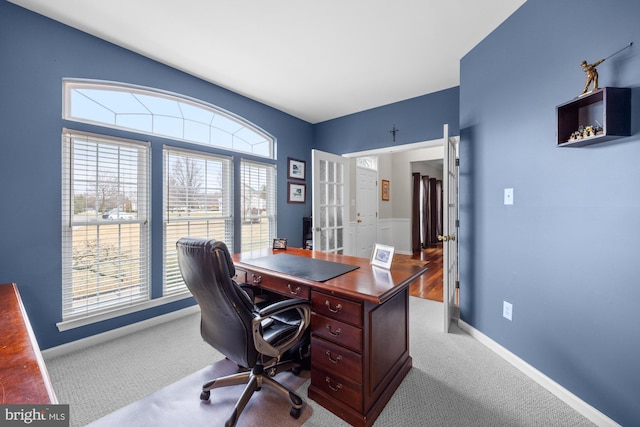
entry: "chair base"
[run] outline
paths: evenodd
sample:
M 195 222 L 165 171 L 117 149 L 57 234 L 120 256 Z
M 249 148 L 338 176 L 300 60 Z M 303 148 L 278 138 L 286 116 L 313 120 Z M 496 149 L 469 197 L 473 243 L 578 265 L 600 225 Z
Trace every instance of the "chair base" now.
M 254 392 L 260 390 L 263 385 L 266 385 L 273 389 L 283 396 L 289 399 L 292 405 L 290 412 L 291 416 L 296 419 L 300 418 L 303 401 L 301 397 L 272 378 L 281 372 L 291 370 L 295 372 L 300 369 L 302 363 L 294 361 L 285 361 L 265 368 L 262 364 L 257 364 L 252 370 L 238 373 L 214 379 L 203 385 L 200 399 L 207 401 L 210 397 L 210 392 L 212 389 L 241 384 L 246 384 L 244 389 L 234 408 L 230 417 L 225 424 L 225 427 L 232 427 L 236 425 L 238 419 Z

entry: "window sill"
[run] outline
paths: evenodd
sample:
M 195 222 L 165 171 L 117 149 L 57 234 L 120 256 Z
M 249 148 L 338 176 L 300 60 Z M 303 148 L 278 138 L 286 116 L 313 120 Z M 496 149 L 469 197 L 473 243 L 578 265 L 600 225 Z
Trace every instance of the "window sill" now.
M 108 311 L 99 313 L 85 317 L 58 322 L 56 325 L 59 331 L 61 332 L 85 326 L 129 314 L 145 310 L 151 308 L 163 305 L 188 298 L 192 296 L 188 291 L 180 294 L 155 299 Z

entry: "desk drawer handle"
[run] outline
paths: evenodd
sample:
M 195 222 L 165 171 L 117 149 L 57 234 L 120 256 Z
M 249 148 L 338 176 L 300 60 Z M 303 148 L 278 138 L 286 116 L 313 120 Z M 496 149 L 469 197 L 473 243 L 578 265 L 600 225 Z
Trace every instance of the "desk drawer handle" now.
M 342 357 L 343 356 L 339 355 L 334 359 L 331 357 L 331 353 L 328 349 L 325 353 L 327 356 L 330 362 L 337 364 L 342 360 Z
M 335 337 L 339 336 L 341 332 L 341 329 L 339 328 L 336 329 L 334 333 L 331 329 L 331 325 L 327 324 L 326 327 L 331 335 Z
M 338 391 L 342 388 L 342 384 L 340 383 L 336 383 L 338 384 L 334 387 L 331 383 L 331 379 L 329 377 L 325 377 L 325 381 L 326 381 L 330 389 L 337 392 Z
M 256 284 L 260 284 L 262 280 L 262 276 L 256 276 L 254 273 L 253 276 L 253 283 Z
M 288 288 L 291 294 L 295 295 L 299 295 L 301 289 L 298 285 L 294 291 L 292 288 L 291 284 L 287 284 Z
M 342 305 L 340 304 L 338 304 L 335 308 L 332 308 L 330 303 L 327 299 L 325 303 L 328 308 L 329 311 L 333 313 L 337 313 L 342 309 Z

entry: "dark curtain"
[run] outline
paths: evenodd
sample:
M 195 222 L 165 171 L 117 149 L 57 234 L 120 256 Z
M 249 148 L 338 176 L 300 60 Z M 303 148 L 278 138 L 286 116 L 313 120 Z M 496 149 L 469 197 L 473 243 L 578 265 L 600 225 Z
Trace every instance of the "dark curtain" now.
M 424 176 L 420 177 L 416 172 L 413 176 L 414 182 L 413 186 L 412 213 L 412 246 L 414 251 L 423 249 L 438 243 L 437 236 L 442 234 L 442 217 L 443 213 L 442 200 L 442 181 L 428 176 Z M 419 206 L 417 213 L 416 206 Z
M 421 246 L 423 249 L 427 247 L 431 240 L 432 228 L 431 219 L 431 212 L 432 206 L 431 202 L 430 181 L 429 176 L 422 176 L 422 209 L 421 228 L 422 232 L 421 239 Z
M 441 210 L 438 205 L 440 201 L 440 198 L 437 192 L 437 180 L 434 178 L 429 178 L 429 210 L 428 214 L 429 228 L 429 237 L 428 241 L 429 246 L 438 242 L 437 238 L 438 232 L 439 217 L 438 212 Z
M 442 198 L 443 194 L 442 193 L 443 189 L 441 180 L 437 180 L 435 186 L 436 204 L 435 202 L 436 214 L 435 212 L 436 221 L 435 230 L 436 240 L 437 242 L 437 235 L 443 235 L 443 211 Z
M 421 185 L 419 173 L 413 173 L 412 176 L 413 180 L 412 193 L 412 205 L 411 209 L 412 223 L 412 250 L 417 251 L 421 250 L 420 221 L 420 185 Z

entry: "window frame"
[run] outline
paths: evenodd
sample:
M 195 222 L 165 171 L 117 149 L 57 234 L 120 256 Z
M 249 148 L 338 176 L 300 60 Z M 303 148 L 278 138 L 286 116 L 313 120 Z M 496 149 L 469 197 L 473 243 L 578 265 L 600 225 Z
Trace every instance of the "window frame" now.
M 233 254 L 234 242 L 234 205 L 233 176 L 234 162 L 232 157 L 220 155 L 199 151 L 183 149 L 166 145 L 163 148 L 163 210 L 162 214 L 163 232 L 162 236 L 163 246 L 163 274 L 162 293 L 163 297 L 186 295 L 190 294 L 180 275 L 177 265 L 177 253 L 174 242 L 181 237 L 189 237 L 194 235 L 192 230 L 199 230 L 197 237 L 215 238 L 215 232 L 220 229 L 215 226 L 215 222 L 223 222 L 223 238 L 218 240 L 223 240 Z M 184 211 L 186 215 L 171 215 L 171 200 L 170 173 L 167 169 L 171 160 L 169 156 L 181 157 L 187 159 L 195 159 L 206 162 L 219 162 L 222 168 L 221 197 L 218 207 L 222 209 L 220 217 L 212 215 L 214 210 L 207 207 L 200 209 L 192 215 L 187 201 Z M 189 231 L 174 236 L 173 245 L 168 237 L 176 232 L 169 232 L 169 227 L 181 227 L 185 227 Z M 212 189 L 206 184 L 205 193 Z M 180 207 L 179 203 L 174 206 Z M 202 211 L 206 215 L 201 215 Z
M 240 162 L 240 218 L 241 233 L 240 238 L 240 251 L 243 252 L 247 251 L 272 248 L 273 239 L 277 238 L 277 169 L 276 165 L 263 162 L 259 162 L 241 157 Z M 246 213 L 247 209 L 246 204 L 247 196 L 245 192 L 249 185 L 245 183 L 247 168 L 262 169 L 265 171 L 265 192 L 264 213 L 260 212 L 254 214 L 251 212 L 247 217 Z M 265 234 L 260 230 L 265 227 L 261 221 L 267 220 L 267 235 L 264 239 L 256 240 L 251 239 L 250 248 L 244 243 L 247 239 L 242 238 L 249 230 L 253 236 L 253 231 L 257 228 L 259 234 Z M 260 180 L 259 177 L 251 176 L 251 178 Z M 247 218 L 250 222 L 247 224 Z M 251 194 L 248 198 L 252 198 Z
M 276 146 L 275 138 L 265 131 L 243 118 L 224 109 L 201 100 L 184 95 L 147 87 L 122 83 L 96 80 L 65 78 L 63 82 L 63 119 L 76 122 L 85 123 L 165 138 L 172 140 L 181 141 L 236 153 L 241 153 L 272 160 L 276 158 L 275 152 Z M 90 90 L 122 94 L 129 94 L 141 105 L 135 105 L 141 109 L 138 113 L 131 111 L 125 112 L 113 111 L 113 106 L 103 105 L 93 99 L 94 103 L 115 116 L 112 121 L 99 120 L 96 114 L 95 118 L 79 117 L 73 114 L 73 91 Z M 214 138 L 213 133 L 230 135 L 232 145 L 220 144 L 211 141 L 207 143 L 200 140 L 184 137 L 188 123 L 197 123 L 202 126 L 209 126 L 209 139 Z M 181 116 L 155 113 L 143 103 L 143 97 L 161 102 L 167 101 L 176 103 Z M 162 118 L 166 120 L 173 119 L 182 121 L 182 137 L 170 134 L 154 131 L 155 124 L 154 117 L 158 119 Z M 241 133 L 257 135 L 265 140 L 260 143 L 267 143 L 266 153 L 262 153 L 251 150 L 243 150 L 234 145 L 234 141 L 245 142 L 249 147 L 253 145 L 246 139 L 241 137 Z M 150 116 L 151 131 L 140 128 L 117 124 L 117 116 Z M 211 114 L 211 120 L 209 124 L 187 118 L 180 106 L 198 109 L 204 114 Z M 223 120 L 219 126 L 213 125 L 213 120 Z M 234 124 L 238 127 L 232 130 L 223 128 Z
M 151 186 L 151 152 L 150 143 L 73 130 L 63 129 L 62 140 L 62 265 L 62 321 L 57 325 L 62 330 L 84 325 L 119 315 L 151 300 L 151 231 L 149 226 Z M 80 258 L 74 258 L 74 252 L 77 248 L 74 238 L 82 235 L 82 229 L 89 231 L 95 226 L 96 243 L 104 239 L 107 243 L 108 229 L 117 228 L 115 249 L 117 253 L 116 261 L 106 261 L 100 253 L 106 252 L 111 243 L 96 246 L 96 250 L 84 253 L 86 258 L 96 257 L 93 264 L 97 266 L 108 264 L 117 269 L 119 278 L 126 275 L 128 262 L 126 251 L 120 244 L 127 229 L 135 234 L 135 224 L 138 224 L 138 242 L 124 248 L 140 250 L 137 260 L 137 269 L 142 288 L 137 297 L 127 298 L 123 296 L 114 299 L 91 303 L 87 295 L 85 304 L 73 309 L 73 294 L 81 279 L 74 281 L 74 262 Z M 82 162 L 82 156 L 74 151 L 78 142 L 85 142 L 87 146 L 94 145 L 96 153 L 115 149 L 118 153 L 115 169 L 119 171 L 115 181 L 118 195 L 125 180 L 122 162 L 127 159 L 120 156 L 120 150 L 125 149 L 135 153 L 137 164 L 135 184 L 136 218 L 132 218 L 130 214 L 126 214 L 118 207 L 114 213 L 105 218 L 100 210 L 90 210 L 86 206 L 84 219 L 75 215 L 76 186 L 80 186 L 81 178 L 74 179 L 75 172 L 91 172 L 88 168 L 79 170 Z M 112 171 L 106 172 L 101 170 L 96 162 L 95 176 L 87 175 L 87 182 L 95 177 L 96 191 L 102 176 L 108 176 L 113 180 Z M 100 286 L 100 267 L 96 267 L 95 278 L 96 299 L 104 292 L 109 285 Z M 95 211 L 95 216 L 91 219 L 89 211 Z M 110 152 L 104 156 L 108 158 L 114 159 Z M 90 193 L 87 186 L 87 198 Z

